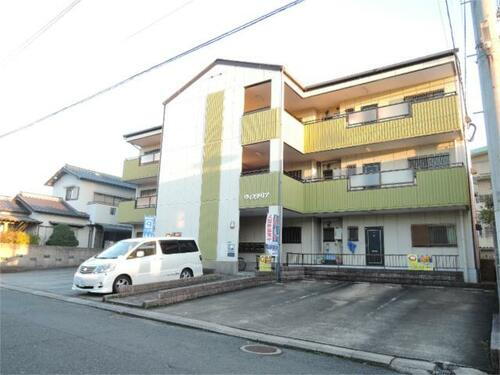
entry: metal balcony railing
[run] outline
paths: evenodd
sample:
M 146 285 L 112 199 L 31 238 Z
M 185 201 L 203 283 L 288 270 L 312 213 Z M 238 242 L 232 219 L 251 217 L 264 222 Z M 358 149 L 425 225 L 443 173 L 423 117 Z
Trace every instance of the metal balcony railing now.
M 300 253 L 286 252 L 286 265 L 307 266 L 318 266 L 322 265 L 349 268 L 354 268 L 377 267 L 387 269 L 411 269 L 408 260 L 408 254 L 384 254 L 380 255 L 370 254 L 352 254 L 330 253 Z M 429 264 L 433 271 L 459 271 L 458 255 L 446 254 L 439 255 L 426 255 L 430 261 Z
M 135 203 L 135 207 L 136 209 L 143 208 L 152 208 L 156 207 L 157 197 L 158 196 L 145 196 L 147 197 L 142 197 L 136 198 Z

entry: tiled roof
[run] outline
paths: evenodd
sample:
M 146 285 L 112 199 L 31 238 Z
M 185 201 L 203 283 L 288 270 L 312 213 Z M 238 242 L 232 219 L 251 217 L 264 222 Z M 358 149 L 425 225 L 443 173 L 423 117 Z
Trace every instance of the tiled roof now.
M 56 181 L 63 175 L 66 173 L 70 174 L 80 179 L 87 180 L 99 183 L 125 188 L 131 189 L 135 190 L 136 185 L 123 181 L 120 177 L 87 169 L 79 167 L 66 164 L 66 165 L 59 170 L 59 171 L 46 182 L 46 185 L 53 186 Z
M 15 198 L 28 209 L 34 212 L 51 214 L 65 216 L 81 218 L 89 218 L 88 214 L 76 210 L 60 198 L 46 195 L 21 192 Z
M 23 214 L 29 214 L 30 212 L 25 208 L 19 205 L 13 197 L 4 196 L 0 196 L 0 212 L 7 212 Z

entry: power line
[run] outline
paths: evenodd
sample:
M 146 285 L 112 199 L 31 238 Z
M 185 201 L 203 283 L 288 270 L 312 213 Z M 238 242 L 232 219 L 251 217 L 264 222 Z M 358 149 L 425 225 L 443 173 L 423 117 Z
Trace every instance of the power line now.
M 159 22 L 171 16 L 190 4 L 194 2 L 196 0 L 188 0 L 173 10 L 162 16 L 145 26 L 128 36 L 125 40 L 127 40 L 139 34 L 158 23 Z
M 138 77 L 157 69 L 162 66 L 172 62 L 203 48 L 252 26 L 303 2 L 305 0 L 296 0 L 265 14 L 245 23 L 191 48 L 150 67 L 132 75 L 110 86 L 100 90 L 88 96 L 61 108 L 32 122 L 7 132 L 0 135 L 0 139 L 18 132 L 29 128 L 45 120 L 57 115 L 74 107 L 112 90 Z
M 10 53 L 6 58 L 6 59 L 14 56 L 19 54 L 28 47 L 46 32 L 61 19 L 68 13 L 77 5 L 82 1 L 80 0 L 75 0 L 61 11 L 47 23 L 39 29 L 22 43 L 22 44 Z

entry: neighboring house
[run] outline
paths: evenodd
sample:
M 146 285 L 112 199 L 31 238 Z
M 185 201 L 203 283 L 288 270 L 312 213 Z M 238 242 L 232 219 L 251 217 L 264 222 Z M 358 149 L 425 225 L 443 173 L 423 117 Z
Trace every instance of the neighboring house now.
M 118 220 L 120 223 L 133 225 L 133 237 L 142 237 L 143 231 L 144 216 L 154 216 L 156 207 L 158 174 L 160 159 L 160 150 L 162 126 L 154 127 L 124 135 L 124 139 L 139 150 L 139 156 L 127 159 L 124 162 L 122 179 L 137 186 L 135 194 L 132 200 L 121 202 L 118 209 Z
M 474 184 L 474 190 L 476 201 L 476 215 L 479 226 L 478 229 L 479 247 L 481 251 L 492 251 L 494 248 L 494 230 L 492 226 L 486 223 L 482 223 L 479 218 L 480 211 L 485 207 L 486 200 L 492 198 L 492 191 L 491 174 L 487 147 L 481 147 L 471 151 L 472 168 L 472 172 Z
M 23 230 L 28 232 L 40 236 L 40 244 L 44 244 L 49 238 L 53 231 L 54 226 L 58 224 L 67 224 L 74 232 L 79 243 L 78 247 L 89 247 L 89 215 L 73 208 L 62 199 L 58 197 L 31 193 L 21 192 L 14 198 L 18 206 L 22 207 L 29 212 L 29 218 L 36 221 Z
M 132 234 L 132 226 L 119 224 L 117 218 L 117 208 L 119 203 L 133 198 L 135 194 L 135 185 L 124 181 L 119 177 L 70 165 L 66 165 L 59 169 L 45 184 L 52 187 L 54 196 L 62 198 L 66 203 L 75 209 L 86 213 L 89 218 L 89 233 L 88 246 L 94 248 L 101 248 L 106 247 L 111 243 L 126 238 L 130 238 Z
M 36 232 L 36 228 L 41 222 L 31 217 L 30 216 L 31 212 L 16 201 L 15 197 L 0 196 L 0 232 L 13 231 L 23 231 Z
M 460 270 L 467 282 L 477 282 L 477 256 L 474 245 L 471 210 L 471 191 L 459 94 L 455 50 L 440 53 L 309 86 L 303 86 L 281 66 L 226 60 L 216 60 L 165 101 L 158 197 L 156 213 L 156 235 L 176 233 L 198 239 L 205 265 L 226 272 L 235 272 L 239 255 L 252 263 L 264 250 L 267 214 L 283 215 L 281 256 L 282 262 L 306 263 L 327 262 L 362 268 L 407 267 L 409 254 L 433 256 L 433 269 Z M 139 170 L 141 165 L 136 161 L 133 167 Z

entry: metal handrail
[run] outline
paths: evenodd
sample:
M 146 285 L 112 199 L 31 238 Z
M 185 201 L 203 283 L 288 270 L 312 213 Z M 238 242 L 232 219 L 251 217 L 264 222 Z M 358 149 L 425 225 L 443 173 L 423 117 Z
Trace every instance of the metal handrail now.
M 455 92 L 449 92 L 442 95 L 429 98 L 412 100 L 403 100 L 399 102 L 393 103 L 386 105 L 377 107 L 376 109 L 399 105 L 405 103 L 409 103 L 411 107 L 412 103 L 419 103 L 431 101 L 440 99 L 451 96 L 455 96 L 458 94 Z M 311 120 L 301 123 L 304 125 L 308 125 L 315 124 L 321 122 L 333 120 L 345 117 L 349 116 L 347 115 L 358 113 L 375 109 L 374 107 L 369 109 L 363 110 L 350 112 L 346 112 L 333 115 L 326 119 Z M 386 120 L 384 119 L 383 121 L 389 121 L 395 118 L 389 118 Z M 350 127 L 360 126 L 357 124 Z M 410 108 L 410 115 L 412 112 Z M 377 122 L 382 122 L 380 121 L 374 121 Z
M 377 172 L 367 173 L 354 173 L 348 174 L 346 173 L 339 176 L 335 176 L 331 178 L 317 177 L 319 178 L 308 178 L 299 180 L 294 178 L 293 179 L 303 183 L 310 183 L 327 181 L 341 179 L 346 179 L 352 176 L 372 174 L 376 173 L 393 172 L 407 170 L 413 170 L 416 172 L 423 172 L 431 170 L 442 169 L 448 169 L 460 167 L 464 167 L 464 164 L 460 162 L 458 163 L 451 163 L 447 165 L 443 166 L 433 166 L 429 168 L 423 169 L 407 168 L 403 168 L 387 170 L 382 170 Z M 347 168 L 343 168 L 343 170 L 347 171 Z M 293 178 L 288 176 L 286 177 Z
M 243 176 L 259 174 L 269 173 L 269 169 L 267 168 L 262 168 L 264 169 L 259 169 L 247 171 L 243 171 L 241 172 L 241 176 Z
M 311 266 L 331 266 L 347 268 L 352 268 L 369 267 L 389 269 L 410 269 L 408 262 L 408 254 L 361 254 L 339 253 L 302 253 L 286 252 L 286 265 Z M 458 255 L 454 254 L 441 254 L 437 255 L 417 254 L 419 256 L 428 256 L 432 259 L 433 271 L 445 270 L 450 271 L 456 271 L 460 270 L 458 260 Z
M 156 206 L 157 198 L 156 194 L 151 196 L 139 197 L 135 199 L 135 203 L 134 207 L 137 209 L 146 208 L 155 208 Z M 144 204 L 138 205 L 139 200 L 143 201 L 147 201 L 147 204 Z

